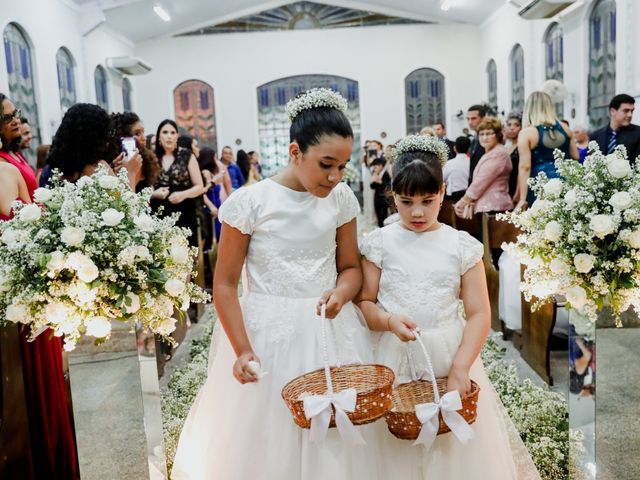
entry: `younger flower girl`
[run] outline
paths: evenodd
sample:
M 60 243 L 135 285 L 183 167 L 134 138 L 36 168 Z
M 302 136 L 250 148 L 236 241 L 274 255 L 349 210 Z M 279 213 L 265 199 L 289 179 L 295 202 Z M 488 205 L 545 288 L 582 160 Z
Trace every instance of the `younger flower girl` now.
M 433 137 L 410 136 L 401 141 L 395 146 L 392 191 L 400 220 L 368 234 L 362 245 L 364 281 L 358 300 L 370 329 L 381 332 L 375 351 L 375 360 L 394 369 L 397 384 L 411 382 L 409 354 L 418 376 L 428 380 L 427 361 L 414 336 L 413 330 L 419 326 L 422 339 L 430 355 L 436 377 L 447 377 L 447 391 L 459 390 L 461 396 L 470 390 L 470 378 L 479 384 L 478 417 L 472 428 L 474 437 L 464 445 L 451 433 L 439 435 L 428 449 L 422 445 L 414 446 L 413 442 L 397 439 L 388 432 L 384 423 L 379 422 L 382 450 L 379 456 L 380 477 L 417 480 L 440 479 L 461 480 L 471 478 L 485 480 L 540 479 L 532 461 L 485 374 L 479 355 L 490 328 L 490 307 L 482 261 L 483 245 L 466 233 L 439 223 L 437 217 L 445 192 L 441 165 L 447 161 L 447 146 Z
M 244 480 L 377 479 L 374 443 L 370 441 L 368 447 L 344 445 L 336 429 L 329 431 L 323 444 L 310 444 L 308 431 L 297 427 L 281 396 L 283 386 L 297 376 L 322 367 L 323 352 L 318 340 L 321 324 L 317 316 L 323 303 L 338 344 L 329 351 L 333 363 L 372 363 L 368 329 L 360 322 L 351 300 L 360 289 L 362 279 L 356 233 L 356 218 L 359 206 L 354 194 L 342 180 L 343 171 L 352 154 L 353 131 L 345 114 L 346 100 L 331 90 L 319 89 L 307 92 L 286 106 L 292 122 L 289 166 L 278 175 L 235 191 L 220 208 L 219 217 L 223 224 L 214 284 L 215 305 L 224 329 L 214 359 L 210 362 L 208 379 L 195 401 L 182 432 L 172 474 L 173 480 Z M 237 287 L 243 269 L 243 297 L 238 300 Z M 358 427 L 365 439 L 372 426 Z

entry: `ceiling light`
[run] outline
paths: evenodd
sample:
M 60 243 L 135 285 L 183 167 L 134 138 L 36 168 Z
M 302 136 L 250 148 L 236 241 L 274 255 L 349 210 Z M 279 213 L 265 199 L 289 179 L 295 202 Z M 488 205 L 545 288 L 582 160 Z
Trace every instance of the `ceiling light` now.
M 161 5 L 157 4 L 156 3 L 153 7 L 154 12 L 160 17 L 163 21 L 168 22 L 171 20 L 171 16 L 169 14 Z
M 448 11 L 450 8 L 453 0 L 442 0 L 440 6 L 441 10 L 446 11 Z

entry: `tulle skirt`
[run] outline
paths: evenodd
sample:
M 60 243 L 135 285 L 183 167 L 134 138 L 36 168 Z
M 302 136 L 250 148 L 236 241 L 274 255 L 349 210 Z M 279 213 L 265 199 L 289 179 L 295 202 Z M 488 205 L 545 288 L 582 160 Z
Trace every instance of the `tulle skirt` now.
M 296 426 L 281 396 L 282 386 L 297 376 L 323 366 L 320 337 L 320 321 L 314 313 L 318 297 L 297 299 L 250 293 L 241 300 L 246 328 L 254 350 L 260 359 L 262 370 L 268 373 L 257 383 L 241 385 L 232 375 L 232 367 L 236 357 L 225 334 L 221 332 L 217 346 L 212 345 L 208 378 L 193 404 L 180 437 L 172 474 L 173 480 L 274 480 L 379 479 L 376 458 L 378 447 L 373 425 L 357 427 L 367 442 L 366 446 L 350 447 L 342 441 L 336 429 L 331 429 L 322 445 L 309 442 L 309 431 Z M 328 322 L 330 363 L 372 363 L 369 335 L 355 306 L 346 304 L 337 318 Z

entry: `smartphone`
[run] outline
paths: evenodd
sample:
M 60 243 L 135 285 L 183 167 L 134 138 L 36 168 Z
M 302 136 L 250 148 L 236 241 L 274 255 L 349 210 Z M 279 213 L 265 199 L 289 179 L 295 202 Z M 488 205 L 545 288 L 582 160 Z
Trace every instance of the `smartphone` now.
M 121 137 L 121 148 L 123 152 L 125 152 L 127 159 L 132 157 L 137 151 L 137 149 L 135 137 Z

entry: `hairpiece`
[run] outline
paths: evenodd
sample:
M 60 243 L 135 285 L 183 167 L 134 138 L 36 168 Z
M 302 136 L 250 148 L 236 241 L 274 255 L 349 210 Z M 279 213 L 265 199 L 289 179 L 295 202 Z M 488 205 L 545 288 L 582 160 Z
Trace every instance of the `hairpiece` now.
M 336 109 L 344 113 L 347 110 L 348 104 L 345 98 L 339 93 L 327 88 L 313 88 L 301 94 L 287 103 L 285 110 L 291 122 L 304 110 L 323 107 Z
M 421 151 L 435 154 L 443 166 L 448 161 L 448 146 L 441 140 L 436 137 L 430 136 L 410 135 L 398 141 L 393 147 L 393 152 L 394 158 L 398 158 L 402 154 L 414 151 Z

